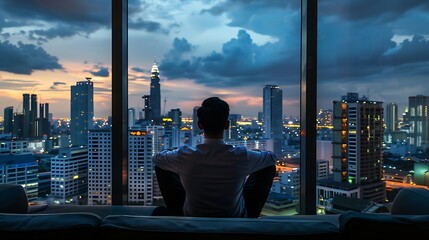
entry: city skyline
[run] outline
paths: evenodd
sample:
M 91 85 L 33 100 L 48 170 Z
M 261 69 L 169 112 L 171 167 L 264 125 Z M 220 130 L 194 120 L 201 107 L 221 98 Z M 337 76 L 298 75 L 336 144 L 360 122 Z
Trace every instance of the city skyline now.
M 165 110 L 180 108 L 185 116 L 192 116 L 193 107 L 198 106 L 204 98 L 216 94 L 231 103 L 231 112 L 254 117 L 262 110 L 262 89 L 267 84 L 279 85 L 283 92 L 283 115 L 299 116 L 299 86 L 300 0 L 287 1 L 174 1 L 145 3 L 138 1 L 129 1 L 129 108 L 143 109 L 142 96 L 149 93 L 150 71 L 154 60 L 159 63 L 161 91 L 161 99 L 167 98 Z M 0 109 L 13 105 L 15 110 L 20 104 L 24 93 L 37 94 L 41 103 L 48 102 L 55 118 L 70 116 L 70 86 L 91 76 L 94 83 L 94 105 L 95 117 L 107 117 L 111 110 L 111 48 L 110 5 L 102 1 L 86 1 L 82 0 L 64 1 L 60 4 L 50 0 L 45 0 L 37 3 L 20 0 L 14 1 L 2 0 L 0 4 L 0 47 L 3 53 L 0 57 Z M 428 13 L 429 5 L 428 1 L 392 1 L 387 4 L 353 0 L 338 2 L 328 0 L 319 3 L 318 68 L 318 99 L 320 108 L 331 109 L 333 100 L 349 92 L 357 92 L 361 95 L 368 95 L 370 100 L 396 103 L 401 117 L 410 96 L 424 95 L 429 86 L 427 75 L 429 71 L 427 50 L 429 46 Z

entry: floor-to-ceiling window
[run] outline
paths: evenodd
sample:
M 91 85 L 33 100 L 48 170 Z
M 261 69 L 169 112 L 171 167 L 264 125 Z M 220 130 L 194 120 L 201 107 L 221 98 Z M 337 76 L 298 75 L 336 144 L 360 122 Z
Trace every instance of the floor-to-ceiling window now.
M 273 151 L 278 155 L 278 172 L 265 208 L 262 214 L 269 215 L 287 215 L 296 213 L 299 200 L 300 178 L 300 69 L 301 1 L 196 1 L 128 1 L 128 8 L 128 144 L 128 200 L 129 204 L 162 204 L 162 198 L 157 187 L 156 178 L 151 176 L 152 168 L 150 156 L 160 150 L 185 145 L 195 146 L 203 141 L 203 136 L 196 126 L 196 109 L 206 97 L 217 96 L 227 101 L 231 108 L 231 128 L 223 134 L 225 141 L 232 144 Z
M 96 1 L 68 0 L 66 1 L 0 1 L 0 105 L 2 122 L 0 134 L 1 153 L 0 158 L 7 158 L 8 161 L 0 161 L 1 182 L 17 183 L 24 186 L 31 202 L 48 202 L 56 204 L 88 204 L 89 192 L 96 196 L 95 202 L 109 203 L 110 194 L 99 198 L 101 192 L 108 192 L 109 185 L 103 184 L 110 179 L 110 146 L 106 143 L 110 125 L 109 120 L 111 113 L 111 1 Z M 101 173 L 94 174 L 94 170 Z
M 427 163 L 420 162 L 428 157 L 428 90 L 429 32 L 427 26 L 429 22 L 428 13 L 429 2 L 424 1 L 348 1 L 318 1 L 318 110 L 317 161 L 318 166 L 317 201 L 319 212 L 338 212 L 339 208 L 353 208 L 354 199 L 358 199 L 362 205 L 367 207 L 374 203 L 383 204 L 391 202 L 399 189 L 406 187 L 427 187 L 424 174 L 429 167 Z

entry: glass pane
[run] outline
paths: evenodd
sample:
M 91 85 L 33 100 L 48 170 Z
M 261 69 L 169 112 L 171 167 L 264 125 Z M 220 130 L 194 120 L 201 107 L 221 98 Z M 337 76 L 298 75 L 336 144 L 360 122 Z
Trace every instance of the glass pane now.
M 427 80 L 429 39 L 427 25 L 429 24 L 427 2 L 390 1 L 389 4 L 377 4 L 367 1 L 323 1 L 319 2 L 318 45 L 318 87 L 319 129 L 317 143 L 318 169 L 318 179 L 317 194 L 320 213 L 333 213 L 349 210 L 373 212 L 386 212 L 399 189 L 406 187 L 424 187 L 428 185 L 426 173 L 428 164 L 419 161 L 428 157 L 428 139 L 429 135 L 427 110 L 429 102 L 427 91 L 429 84 Z
M 108 127 L 108 120 L 111 113 L 111 82 L 110 78 L 111 54 L 111 1 L 84 1 L 68 0 L 59 2 L 49 1 L 1 1 L 0 6 L 0 82 L 0 105 L 2 118 L 0 148 L 0 183 L 17 183 L 25 187 L 29 200 L 33 204 L 88 204 L 88 188 L 91 193 L 110 187 L 100 181 L 110 179 L 110 170 L 99 166 L 107 166 L 110 161 L 110 154 L 103 152 L 111 147 L 104 144 L 88 146 L 88 138 L 95 129 L 104 129 Z M 103 201 L 109 201 L 110 193 Z M 93 171 L 104 171 L 94 175 Z
M 274 151 L 278 158 L 278 172 L 265 208 L 263 210 L 263 215 L 280 215 L 295 214 L 299 196 L 299 141 L 300 43 L 300 1 L 173 1 L 168 1 L 134 1 L 129 3 L 129 128 L 129 193 L 129 202 L 137 204 L 163 204 L 156 177 L 152 175 L 151 155 L 161 150 L 178 147 L 184 145 L 194 147 L 204 141 L 203 133 L 198 129 L 196 112 L 202 101 L 210 96 L 218 96 L 230 104 L 230 127 L 224 134 L 224 140 L 230 144 Z

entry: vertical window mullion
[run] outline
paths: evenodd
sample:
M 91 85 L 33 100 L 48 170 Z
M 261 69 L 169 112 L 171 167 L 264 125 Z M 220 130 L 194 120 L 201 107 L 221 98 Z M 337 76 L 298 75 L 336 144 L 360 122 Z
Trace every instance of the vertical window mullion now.
M 301 0 L 301 74 L 300 113 L 300 136 L 301 140 L 300 153 L 301 158 L 300 167 L 300 195 L 299 214 L 316 214 L 316 137 L 317 131 L 316 127 L 317 105 L 317 10 L 318 0 Z
M 127 182 L 128 176 L 128 141 L 127 137 L 128 111 L 128 27 L 128 0 L 112 0 L 112 143 L 111 147 L 112 157 L 112 205 L 126 205 L 128 200 L 128 186 Z

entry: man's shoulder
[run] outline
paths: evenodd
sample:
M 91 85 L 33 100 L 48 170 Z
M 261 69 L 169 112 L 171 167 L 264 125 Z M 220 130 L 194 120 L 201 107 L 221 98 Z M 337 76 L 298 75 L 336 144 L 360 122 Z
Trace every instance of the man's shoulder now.
M 254 149 L 248 149 L 247 152 L 250 157 L 255 157 L 267 159 L 271 159 L 275 161 L 277 158 L 277 157 L 274 152 L 266 150 Z

